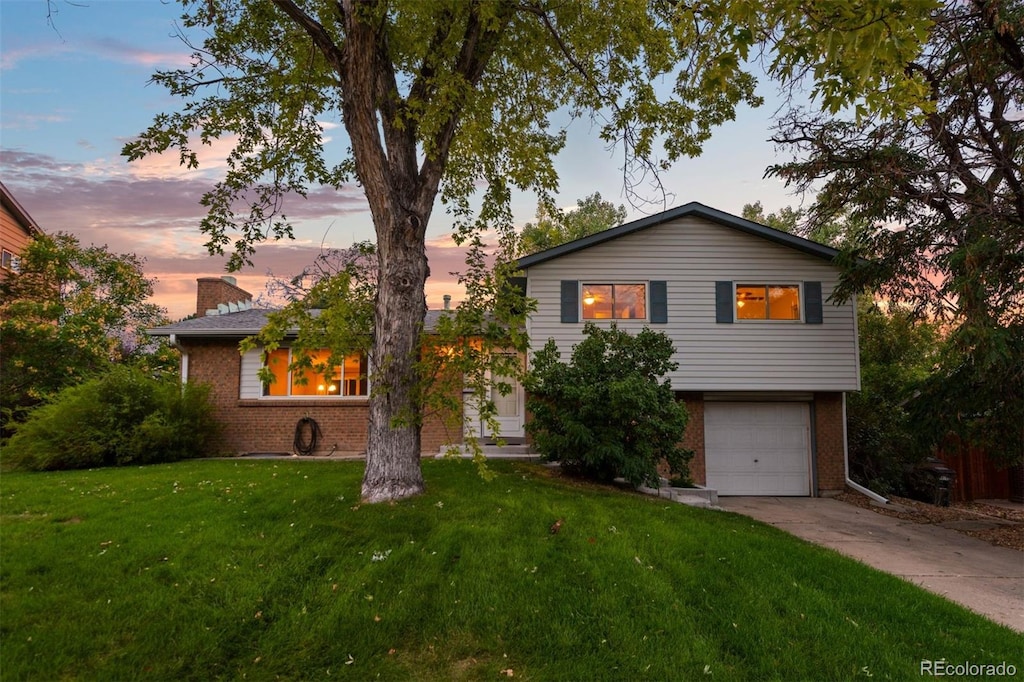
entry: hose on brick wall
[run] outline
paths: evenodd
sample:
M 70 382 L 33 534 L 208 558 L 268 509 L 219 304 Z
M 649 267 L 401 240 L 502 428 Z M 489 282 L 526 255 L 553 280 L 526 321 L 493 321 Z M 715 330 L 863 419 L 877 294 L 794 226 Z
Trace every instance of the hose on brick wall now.
M 310 455 L 315 451 L 320 437 L 322 433 L 318 424 L 313 418 L 306 416 L 297 421 L 293 443 L 294 451 L 301 455 Z

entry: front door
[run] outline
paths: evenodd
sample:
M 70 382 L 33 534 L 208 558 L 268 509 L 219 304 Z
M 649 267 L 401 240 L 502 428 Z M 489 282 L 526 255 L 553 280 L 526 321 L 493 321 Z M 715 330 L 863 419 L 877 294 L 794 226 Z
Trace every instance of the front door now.
M 496 419 L 499 430 L 499 434 L 491 434 L 489 424 L 483 423 L 480 431 L 484 437 L 495 435 L 505 438 L 515 438 L 524 436 L 524 415 L 525 411 L 523 390 L 519 382 L 514 377 L 495 377 L 490 388 L 490 398 L 494 402 L 496 410 Z M 507 394 L 503 395 L 496 384 L 500 381 L 511 386 L 512 390 Z

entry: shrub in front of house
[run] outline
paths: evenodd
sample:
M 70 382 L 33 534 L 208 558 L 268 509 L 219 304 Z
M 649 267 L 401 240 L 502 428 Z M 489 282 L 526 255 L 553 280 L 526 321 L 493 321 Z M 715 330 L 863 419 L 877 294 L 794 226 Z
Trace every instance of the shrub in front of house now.
M 693 453 L 679 446 L 689 417 L 684 405 L 676 401 L 670 383 L 664 376 L 678 366 L 670 360 L 674 350 L 670 338 L 663 333 L 645 329 L 634 336 L 613 326 L 605 330 L 589 323 L 585 328 L 586 338 L 574 348 L 571 361 L 567 364 L 562 362 L 554 342 L 550 341 L 535 357 L 526 384 L 529 392 L 527 407 L 533 418 L 527 425 L 535 446 L 545 459 L 560 462 L 564 469 L 593 479 L 608 481 L 620 477 L 635 485 L 659 486 L 658 464 L 665 461 L 673 478 L 688 479 L 688 465 Z
M 152 378 L 139 370 L 127 367 L 115 367 L 107 374 L 63 390 L 53 400 L 34 409 L 26 421 L 18 427 L 3 449 L 4 466 L 34 470 L 53 470 L 148 464 L 174 461 L 203 456 L 219 427 L 213 417 L 208 386 L 188 384 L 183 386 L 173 380 Z

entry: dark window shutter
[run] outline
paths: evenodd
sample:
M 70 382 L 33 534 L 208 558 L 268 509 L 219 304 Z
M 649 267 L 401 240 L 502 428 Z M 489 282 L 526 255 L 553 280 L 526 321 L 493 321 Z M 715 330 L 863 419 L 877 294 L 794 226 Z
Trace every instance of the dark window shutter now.
M 730 281 L 716 281 L 715 286 L 716 314 L 716 323 L 733 323 L 734 317 L 733 283 Z
M 667 299 L 667 281 L 649 281 L 650 293 L 650 322 L 654 324 L 664 324 L 668 322 Z
M 575 323 L 579 322 L 579 288 L 578 281 L 574 280 L 561 280 L 561 323 Z
M 805 310 L 804 319 L 807 324 L 823 324 L 822 286 L 820 281 L 804 282 L 804 296 Z

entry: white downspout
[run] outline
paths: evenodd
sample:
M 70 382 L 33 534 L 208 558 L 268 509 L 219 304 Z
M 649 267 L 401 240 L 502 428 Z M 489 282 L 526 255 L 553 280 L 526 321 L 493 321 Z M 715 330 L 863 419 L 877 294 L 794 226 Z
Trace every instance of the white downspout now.
M 177 340 L 176 334 L 173 333 L 169 335 L 169 345 L 179 351 L 181 356 L 180 365 L 180 372 L 181 382 L 184 386 L 188 379 L 189 359 L 188 353 L 186 350 Z
M 842 401 L 843 433 L 845 480 L 846 484 L 854 490 L 882 504 L 888 504 L 890 500 L 853 481 L 850 476 L 849 467 L 847 421 L 846 392 L 842 392 Z

